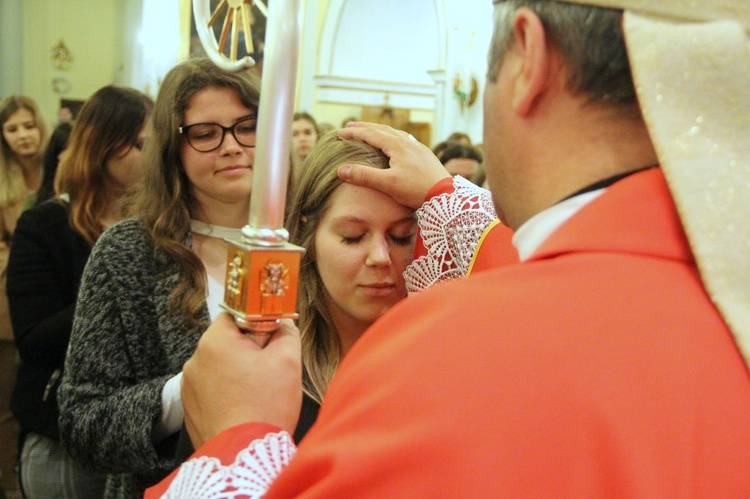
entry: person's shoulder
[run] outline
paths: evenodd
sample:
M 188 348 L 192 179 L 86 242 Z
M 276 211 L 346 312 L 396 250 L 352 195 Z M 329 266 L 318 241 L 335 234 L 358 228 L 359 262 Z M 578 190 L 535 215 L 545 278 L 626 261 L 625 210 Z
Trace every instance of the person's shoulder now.
M 467 318 L 475 316 L 474 312 L 482 307 L 493 312 L 507 313 L 508 309 L 506 304 L 520 299 L 519 286 L 529 278 L 529 271 L 519 264 L 510 264 L 487 269 L 470 276 L 437 283 L 422 291 L 410 295 L 395 305 L 379 322 L 386 318 L 396 324 L 408 323 L 418 327 L 425 316 L 435 319 L 435 323 L 465 325 Z M 538 291 L 529 293 L 533 296 L 539 294 Z
M 134 242 L 142 241 L 150 239 L 148 232 L 144 224 L 140 219 L 134 218 L 130 218 L 118 222 L 114 224 L 106 230 L 104 232 L 100 238 L 100 241 L 130 240 Z
M 421 292 L 409 296 L 409 300 L 416 299 L 430 301 L 435 297 L 472 300 L 476 298 L 477 295 L 481 296 L 482 290 L 496 287 L 499 281 L 505 280 L 509 274 L 506 269 L 511 265 L 507 265 L 488 269 L 484 271 L 460 278 L 437 283 L 433 285 Z
M 16 230 L 21 230 L 25 227 L 34 226 L 38 226 L 44 228 L 54 228 L 60 226 L 60 224 L 68 219 L 69 212 L 67 204 L 55 199 L 53 199 L 32 207 L 24 211 L 20 216 L 18 221 Z
M 21 216 L 26 218 L 33 217 L 42 218 L 67 216 L 69 209 L 69 205 L 60 199 L 55 198 L 46 201 L 32 207 L 24 211 Z
M 111 226 L 100 236 L 95 245 L 94 251 L 97 253 L 106 253 L 129 259 L 145 251 L 149 251 L 153 246 L 152 240 L 144 224 L 140 219 L 133 218 L 121 221 Z
M 160 270 L 160 261 L 156 258 L 154 241 L 150 236 L 144 224 L 139 219 L 127 219 L 111 226 L 99 237 L 92 250 L 87 266 L 87 272 L 89 276 L 99 274 L 109 279 L 116 279 L 122 286 L 131 287 L 133 282 L 143 282 L 152 280 Z

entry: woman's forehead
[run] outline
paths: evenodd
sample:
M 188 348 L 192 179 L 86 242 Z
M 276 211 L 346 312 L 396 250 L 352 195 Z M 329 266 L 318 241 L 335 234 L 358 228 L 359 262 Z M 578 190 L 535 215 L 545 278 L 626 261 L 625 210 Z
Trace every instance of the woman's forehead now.
M 24 107 L 22 107 L 11 113 L 2 125 L 20 123 L 28 121 L 34 121 L 35 117 L 34 113 L 30 110 Z
M 350 221 L 357 221 L 371 223 L 381 223 L 388 224 L 414 218 L 414 211 L 398 203 L 389 196 L 371 188 L 342 183 L 333 192 L 330 197 L 324 218 L 329 220 Z

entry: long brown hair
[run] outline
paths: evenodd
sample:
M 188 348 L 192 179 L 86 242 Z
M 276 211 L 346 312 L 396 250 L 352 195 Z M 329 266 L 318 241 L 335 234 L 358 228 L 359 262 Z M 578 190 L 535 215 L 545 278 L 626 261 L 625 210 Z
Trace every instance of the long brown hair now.
M 184 272 L 184 277 L 174 289 L 170 301 L 174 312 L 185 316 L 190 323 L 200 324 L 200 312 L 205 302 L 207 286 L 205 268 L 190 246 L 189 240 L 191 211 L 197 204 L 191 192 L 189 180 L 185 172 L 180 154 L 182 137 L 178 129 L 183 123 L 184 114 L 192 97 L 198 92 L 207 88 L 228 88 L 236 93 L 243 105 L 258 112 L 260 79 L 255 71 L 232 73 L 219 69 L 207 57 L 188 60 L 174 67 L 165 77 L 157 97 L 152 118 L 153 130 L 144 150 L 144 171 L 143 182 L 136 191 L 130 207 L 131 214 L 140 218 L 157 248 L 169 258 L 177 262 Z
M 153 108 L 153 100 L 137 90 L 109 85 L 100 89 L 89 98 L 82 108 L 73 129 L 68 150 L 56 176 L 55 189 L 57 194 L 67 193 L 70 197 L 70 214 L 71 226 L 92 246 L 105 229 L 101 219 L 106 203 L 111 202 L 107 197 L 106 180 L 106 167 L 108 160 L 126 148 L 137 146 L 138 136 Z
M 315 236 L 319 222 L 330 205 L 330 196 L 342 182 L 337 175 L 338 168 L 346 164 L 360 164 L 382 169 L 388 167 L 388 158 L 380 150 L 361 142 L 341 139 L 334 131 L 324 135 L 306 158 L 290 207 L 286 224 L 290 231 L 290 241 L 307 249 L 301 259 L 298 298 L 299 328 L 301 333 L 303 364 L 305 372 L 303 390 L 320 403 L 341 359 L 341 341 L 332 320 L 326 303 L 323 284 L 316 265 Z

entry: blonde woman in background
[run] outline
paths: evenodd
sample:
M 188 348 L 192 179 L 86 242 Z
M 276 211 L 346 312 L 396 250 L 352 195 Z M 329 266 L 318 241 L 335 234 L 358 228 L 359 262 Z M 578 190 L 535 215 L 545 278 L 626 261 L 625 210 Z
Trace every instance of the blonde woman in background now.
M 47 138 L 47 128 L 41 110 L 31 98 L 15 94 L 0 101 L 0 124 L 2 128 L 2 137 L 0 141 L 0 476 L 0 488 L 7 499 L 21 497 L 14 469 L 17 458 L 18 425 L 10 410 L 10 397 L 17 374 L 17 352 L 14 346 L 5 287 L 7 265 L 10 247 L 10 241 L 18 219 L 22 211 L 33 204 L 36 191 L 41 185 L 43 152 Z
M 304 161 L 320 138 L 320 134 L 317 123 L 313 116 L 306 112 L 298 112 L 293 115 L 291 145 L 291 155 L 294 178 L 298 179 L 302 175 L 300 171 Z

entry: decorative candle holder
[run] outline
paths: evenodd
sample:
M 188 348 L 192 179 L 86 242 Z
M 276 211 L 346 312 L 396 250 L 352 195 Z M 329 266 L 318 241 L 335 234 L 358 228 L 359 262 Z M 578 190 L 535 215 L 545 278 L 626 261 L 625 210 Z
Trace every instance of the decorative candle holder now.
M 279 327 L 279 320 L 286 318 L 296 320 L 299 316 L 296 312 L 296 304 L 300 262 L 304 249 L 287 242 L 269 246 L 249 243 L 243 240 L 228 240 L 227 269 L 226 273 L 224 302 L 221 306 L 233 315 L 238 326 L 254 335 L 265 344 L 269 335 Z
M 248 225 L 242 229 L 242 239 L 229 241 L 224 303 L 222 307 L 233 315 L 238 326 L 248 332 L 259 345 L 265 346 L 283 318 L 297 319 L 299 314 L 295 313 L 300 260 L 304 249 L 289 243 L 288 231 L 283 228 L 285 199 L 290 169 L 290 141 L 301 25 L 300 0 L 273 0 L 265 13 L 267 18 L 265 60 L 261 86 L 261 98 L 259 106 L 252 192 Z M 198 34 L 207 53 L 218 66 L 229 71 L 241 71 L 254 66 L 255 62 L 250 56 L 236 61 L 237 20 L 240 16 L 247 25 L 249 8 L 254 4 L 266 11 L 262 1 L 244 0 L 223 0 L 211 16 L 209 0 L 192 0 Z M 214 38 L 211 27 L 227 7 L 227 12 L 220 44 Z M 234 27 L 230 59 L 221 53 L 227 38 L 230 24 Z

